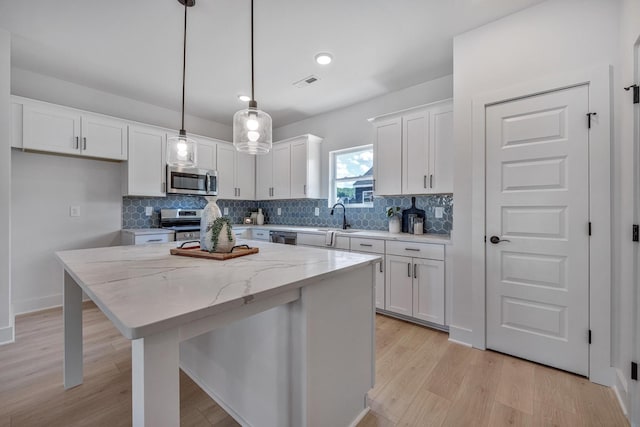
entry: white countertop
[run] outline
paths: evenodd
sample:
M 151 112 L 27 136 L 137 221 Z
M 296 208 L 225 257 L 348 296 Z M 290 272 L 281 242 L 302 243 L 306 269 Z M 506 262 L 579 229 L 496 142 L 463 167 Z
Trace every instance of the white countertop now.
M 322 227 L 300 226 L 279 225 L 271 224 L 257 225 L 237 224 L 232 227 L 236 229 L 248 228 L 274 230 L 291 231 L 314 234 L 324 234 L 330 230 L 335 230 L 337 234 L 349 237 L 368 238 L 374 238 L 387 240 L 419 242 L 426 243 L 430 243 L 451 244 L 451 240 L 450 235 L 436 234 L 426 234 L 418 235 L 406 233 L 391 233 L 387 231 L 379 230 L 364 230 L 350 229 L 346 232 L 341 229 Z
M 251 241 L 249 245 L 261 248 L 258 254 L 221 261 L 169 255 L 169 250 L 176 246 L 176 242 L 154 245 L 109 247 L 55 252 L 66 270 L 127 338 L 135 339 L 246 304 L 290 290 L 303 287 L 321 279 L 351 269 L 374 263 L 379 260 L 379 256 Z

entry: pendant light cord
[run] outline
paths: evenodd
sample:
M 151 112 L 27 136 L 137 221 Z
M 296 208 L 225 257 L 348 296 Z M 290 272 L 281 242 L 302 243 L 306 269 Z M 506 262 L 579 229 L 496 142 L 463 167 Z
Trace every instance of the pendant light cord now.
M 253 12 L 254 8 L 254 2 L 255 1 L 251 0 L 251 73 L 252 95 L 252 101 L 255 101 L 254 90 L 254 18 L 253 20 L 254 14 Z
M 188 0 L 184 0 L 184 21 L 183 44 L 183 63 L 182 94 L 182 112 L 181 133 L 185 132 L 184 131 L 184 127 L 185 105 L 185 92 L 186 70 L 186 48 L 187 26 L 187 18 Z

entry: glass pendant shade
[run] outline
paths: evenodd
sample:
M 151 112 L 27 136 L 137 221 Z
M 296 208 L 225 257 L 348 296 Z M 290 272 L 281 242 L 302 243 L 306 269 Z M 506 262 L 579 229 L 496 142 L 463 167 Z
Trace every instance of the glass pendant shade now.
M 239 111 L 235 113 L 233 121 L 233 143 L 237 151 L 243 152 L 256 155 L 268 153 L 272 147 L 272 120 L 269 114 L 255 108 L 250 108 Z
M 167 163 L 172 166 L 191 167 L 196 166 L 197 162 L 197 145 L 195 140 L 187 137 L 186 132 L 181 131 L 179 135 L 167 138 Z

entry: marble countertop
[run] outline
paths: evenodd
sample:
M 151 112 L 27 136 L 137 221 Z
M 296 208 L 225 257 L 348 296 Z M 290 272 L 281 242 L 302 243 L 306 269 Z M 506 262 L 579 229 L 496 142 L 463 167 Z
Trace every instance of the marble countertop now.
M 261 249 L 257 254 L 221 261 L 169 255 L 169 251 L 176 243 L 98 248 L 55 252 L 57 256 L 71 276 L 128 339 L 135 339 L 222 312 L 290 290 L 303 287 L 335 274 L 374 263 L 380 260 L 378 256 L 305 247 L 250 241 L 250 245 Z M 246 243 L 239 239 L 238 244 Z
M 335 230 L 337 234 L 349 237 L 368 238 L 374 238 L 388 240 L 446 244 L 451 244 L 451 239 L 449 235 L 435 234 L 427 234 L 417 235 L 406 233 L 391 233 L 387 231 L 379 230 L 366 230 L 350 229 L 345 232 L 341 229 L 322 227 L 299 226 L 279 225 L 271 224 L 257 225 L 237 224 L 232 227 L 238 229 L 247 228 L 288 231 L 294 231 L 302 233 L 319 234 L 324 234 L 330 230 Z

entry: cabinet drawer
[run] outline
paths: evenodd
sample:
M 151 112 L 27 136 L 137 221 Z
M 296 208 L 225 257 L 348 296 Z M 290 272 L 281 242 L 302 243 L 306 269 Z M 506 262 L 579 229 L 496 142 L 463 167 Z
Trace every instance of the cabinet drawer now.
M 395 241 L 388 241 L 386 244 L 386 254 L 412 257 L 439 260 L 444 260 L 444 245 L 438 244 L 422 243 Z
M 162 234 L 151 234 L 135 236 L 135 245 L 154 243 L 165 243 L 173 240 L 174 236 L 171 234 L 164 233 Z
M 336 244 L 332 247 L 326 245 L 326 238 L 325 234 L 313 234 L 297 233 L 297 245 L 310 246 L 338 249 L 345 250 L 349 250 L 350 244 L 350 238 L 342 236 L 336 236 Z
M 248 229 L 244 228 L 233 228 L 232 231 L 236 238 L 246 238 Z
M 367 252 L 379 254 L 384 254 L 384 250 L 385 246 L 384 240 L 379 239 L 375 239 L 357 238 L 351 237 L 351 251 Z
M 252 239 L 257 240 L 269 241 L 270 237 L 269 230 L 263 229 L 252 229 L 251 231 L 251 235 Z

